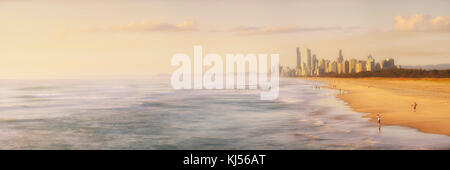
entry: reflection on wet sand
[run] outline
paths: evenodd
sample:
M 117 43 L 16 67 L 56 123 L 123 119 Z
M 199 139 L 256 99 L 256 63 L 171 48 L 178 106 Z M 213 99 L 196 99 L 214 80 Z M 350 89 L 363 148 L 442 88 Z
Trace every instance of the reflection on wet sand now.
M 381 134 L 381 124 L 378 124 L 378 134 Z

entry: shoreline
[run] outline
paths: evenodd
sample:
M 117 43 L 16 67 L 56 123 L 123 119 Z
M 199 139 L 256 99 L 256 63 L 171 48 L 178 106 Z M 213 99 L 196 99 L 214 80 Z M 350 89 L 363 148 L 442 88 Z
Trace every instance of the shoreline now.
M 342 90 L 342 94 L 337 94 L 336 97 L 346 102 L 354 111 L 364 113 L 363 117 L 368 117 L 370 121 L 377 122 L 376 117 L 377 112 L 381 114 L 381 125 L 395 125 L 406 126 L 414 128 L 421 132 L 446 135 L 450 137 L 450 78 L 343 78 L 321 77 L 310 77 L 308 78 L 300 77 L 304 79 L 327 83 L 326 88 L 338 90 Z M 414 111 L 411 104 L 415 102 L 418 104 L 416 111 Z

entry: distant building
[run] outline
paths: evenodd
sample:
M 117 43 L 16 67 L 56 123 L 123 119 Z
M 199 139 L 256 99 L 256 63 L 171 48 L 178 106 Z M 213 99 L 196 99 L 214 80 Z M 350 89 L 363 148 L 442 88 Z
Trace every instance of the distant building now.
M 301 76 L 302 74 L 302 69 L 300 68 L 296 68 L 295 71 L 295 76 Z
M 344 59 L 343 60 L 342 49 L 340 49 L 339 52 L 339 56 L 337 61 L 339 62 L 337 63 L 342 63 Z
M 310 67 L 306 65 L 305 64 L 302 70 L 302 76 L 311 76 L 312 75 L 312 71 L 311 67 Z
M 360 61 L 361 62 L 357 62 L 355 68 L 355 73 L 358 73 L 361 72 L 366 70 L 363 68 L 363 63 Z
M 367 58 L 366 65 L 366 71 L 373 71 L 375 70 L 374 66 L 375 68 L 375 62 L 373 61 L 375 61 L 371 55 L 370 54 Z
M 282 73 L 281 75 L 285 77 L 293 77 L 297 74 L 294 73 L 296 73 L 295 71 L 297 70 L 293 69 L 288 68 L 290 67 L 285 67 L 284 69 L 283 67 Z
M 381 70 L 381 66 L 380 63 L 375 63 L 375 66 L 373 71 L 376 71 Z
M 349 73 L 349 61 L 347 60 L 346 59 L 343 63 L 343 72 L 344 74 Z
M 349 62 L 349 73 L 355 73 L 356 72 L 356 68 L 357 60 L 355 59 L 351 59 Z
M 365 61 L 359 60 L 361 61 L 357 61 L 355 69 L 355 73 L 364 72 L 362 71 L 367 71 L 366 66 L 366 61 Z
M 386 58 L 385 60 L 381 61 L 380 66 L 381 68 L 379 69 L 392 69 L 396 68 L 395 64 L 394 63 L 394 59 L 390 58 Z
M 339 64 L 338 62 L 338 68 L 336 69 L 338 69 L 337 73 L 340 74 L 344 74 L 345 72 L 344 71 L 345 63 L 344 62 L 340 62 Z
M 331 72 L 331 68 L 332 62 L 327 62 L 327 65 L 326 72 L 329 73 Z
M 325 65 L 324 63 L 325 67 L 324 69 L 326 73 L 328 73 L 330 69 L 330 62 L 331 64 L 330 60 L 325 60 Z
M 318 61 L 316 56 L 314 53 L 312 56 L 312 60 L 311 63 L 312 61 L 311 68 L 314 68 L 315 69 L 317 65 L 317 61 Z
M 307 48 L 306 49 L 306 67 L 307 65 L 310 69 L 311 67 L 311 50 Z
M 297 67 L 295 68 L 300 69 L 301 69 L 301 55 L 300 50 L 297 46 L 296 53 L 297 51 Z
M 324 73 L 326 70 L 326 65 L 327 67 L 326 62 L 326 60 L 324 59 L 322 59 L 319 61 L 318 68 L 321 73 Z
M 334 61 L 331 63 L 331 67 L 330 72 L 334 73 L 338 73 L 338 65 L 336 61 Z

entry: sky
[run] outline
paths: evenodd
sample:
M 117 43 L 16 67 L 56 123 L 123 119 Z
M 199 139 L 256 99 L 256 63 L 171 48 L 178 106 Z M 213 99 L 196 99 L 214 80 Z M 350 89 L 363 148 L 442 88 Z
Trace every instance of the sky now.
M 228 53 L 280 53 L 280 64 L 294 67 L 296 62 L 296 47 L 311 49 L 319 58 L 334 59 L 338 56 L 338 50 L 342 49 L 345 58 L 365 59 L 370 54 L 378 61 L 388 57 L 394 58 L 398 65 L 420 65 L 450 63 L 450 0 L 399 0 L 395 1 L 344 0 L 340 1 L 330 0 L 191 0 L 40 0 L 0 0 L 0 79 L 59 78 L 135 77 L 159 74 L 169 74 L 177 68 L 170 65 L 171 58 L 177 53 L 185 53 L 193 57 L 193 45 L 203 45 L 203 54 L 214 53 L 224 56 Z

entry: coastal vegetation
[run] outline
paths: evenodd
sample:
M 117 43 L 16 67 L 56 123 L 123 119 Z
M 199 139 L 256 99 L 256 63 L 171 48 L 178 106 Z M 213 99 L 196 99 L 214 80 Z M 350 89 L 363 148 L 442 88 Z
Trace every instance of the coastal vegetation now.
M 325 73 L 319 76 L 320 77 L 344 77 L 348 78 L 355 77 L 387 77 L 408 78 L 450 78 L 450 69 L 444 70 L 433 70 L 411 69 L 382 69 L 384 70 L 370 71 L 365 71 L 357 73 L 338 74 L 336 73 Z

